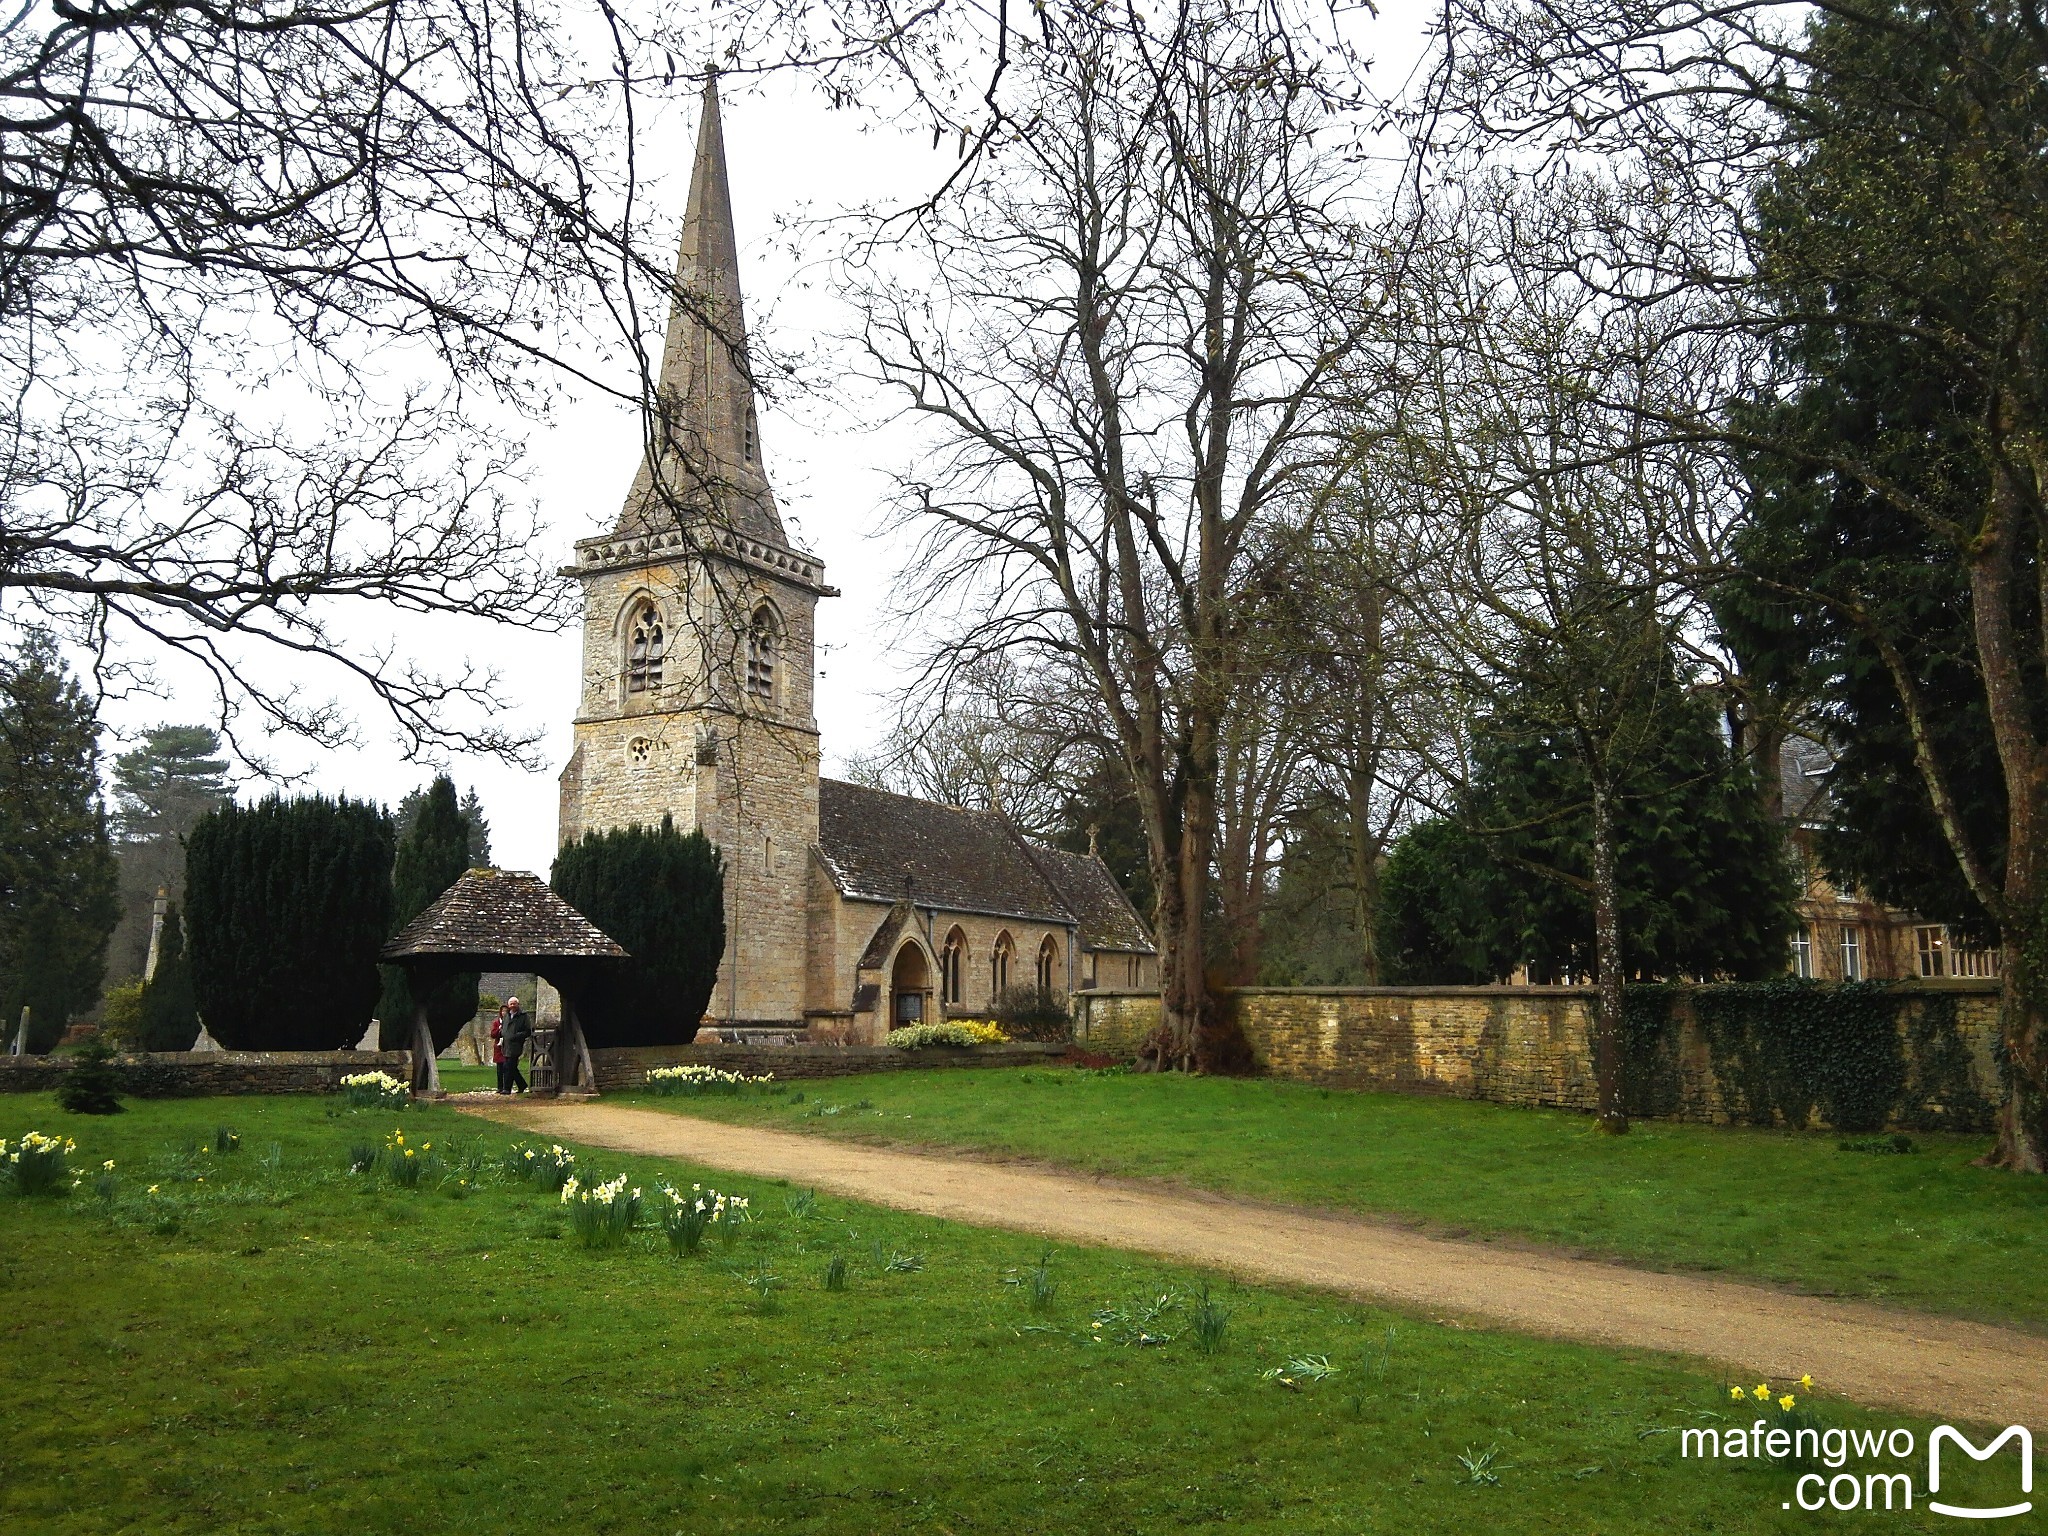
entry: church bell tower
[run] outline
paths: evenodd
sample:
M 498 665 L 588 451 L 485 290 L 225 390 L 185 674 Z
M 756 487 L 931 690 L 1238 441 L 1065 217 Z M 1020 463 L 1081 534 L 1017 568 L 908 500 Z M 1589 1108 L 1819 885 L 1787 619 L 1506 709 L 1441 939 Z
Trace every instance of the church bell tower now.
M 573 751 L 561 775 L 559 837 L 564 844 L 590 831 L 673 819 L 680 829 L 700 828 L 719 846 L 725 862 L 727 945 L 709 1016 L 746 1023 L 801 1024 L 805 995 L 809 866 L 818 835 L 818 734 L 814 716 L 814 611 L 818 598 L 833 595 L 817 558 L 795 547 L 784 531 L 763 463 L 715 76 L 705 86 L 693 171 L 655 399 L 644 414 L 646 443 L 622 511 L 610 533 L 577 542 L 571 568 L 583 595 L 583 667 Z

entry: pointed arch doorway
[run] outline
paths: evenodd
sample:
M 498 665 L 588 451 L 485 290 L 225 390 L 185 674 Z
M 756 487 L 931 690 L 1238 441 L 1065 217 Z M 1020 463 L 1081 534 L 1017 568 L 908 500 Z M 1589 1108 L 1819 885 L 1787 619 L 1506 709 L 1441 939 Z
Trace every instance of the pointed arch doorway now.
M 900 1028 L 925 1022 L 931 1017 L 930 969 L 922 948 L 914 942 L 905 942 L 898 951 L 891 969 L 890 1026 Z

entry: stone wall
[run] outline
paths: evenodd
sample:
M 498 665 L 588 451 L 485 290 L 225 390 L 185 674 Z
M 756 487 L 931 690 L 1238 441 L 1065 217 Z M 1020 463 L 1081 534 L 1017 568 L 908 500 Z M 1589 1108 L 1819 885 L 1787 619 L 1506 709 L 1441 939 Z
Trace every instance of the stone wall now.
M 407 1052 L 214 1052 L 144 1053 L 117 1057 L 113 1064 L 122 1094 L 139 1097 L 177 1097 L 335 1092 L 342 1076 L 381 1070 L 405 1082 L 410 1075 L 411 1059 Z M 0 1092 L 51 1091 L 71 1065 L 65 1057 L 0 1057 Z
M 818 1078 L 914 1069 L 1041 1065 L 1065 1052 L 1065 1045 L 1020 1042 L 967 1048 L 943 1047 L 906 1051 L 884 1046 L 795 1045 L 787 1046 L 696 1045 L 592 1050 L 599 1092 L 627 1091 L 645 1086 L 645 1075 L 651 1068 L 695 1063 L 747 1075 L 773 1074 L 777 1080 Z
M 1347 1088 L 1444 1094 L 1501 1103 L 1592 1111 L 1597 1095 L 1589 1045 L 1592 994 L 1589 989 L 1559 987 L 1241 989 L 1228 994 L 1261 1069 L 1288 1079 Z M 1937 997 L 1953 998 L 1970 1091 L 1995 1104 L 2003 1099 L 1993 1050 L 1998 1032 L 1998 984 L 1982 980 L 1901 984 L 1899 1024 L 1910 1080 L 1915 1078 L 1911 1027 L 1927 1004 Z M 1075 996 L 1076 1040 L 1082 1049 L 1131 1056 L 1160 1019 L 1157 993 L 1101 990 Z M 1731 1120 L 1706 1035 L 1683 1002 L 1676 1007 L 1675 1102 L 1668 1117 L 1705 1124 Z M 1946 1106 L 1931 1102 L 1898 1106 L 1902 1123 L 1937 1123 Z

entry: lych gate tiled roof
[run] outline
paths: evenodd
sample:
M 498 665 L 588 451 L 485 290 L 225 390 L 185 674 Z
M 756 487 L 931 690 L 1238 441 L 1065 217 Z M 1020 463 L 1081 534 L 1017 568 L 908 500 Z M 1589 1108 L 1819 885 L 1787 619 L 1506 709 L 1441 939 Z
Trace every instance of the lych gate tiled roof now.
M 385 945 L 380 956 L 387 961 L 415 957 L 491 957 L 499 959 L 624 959 L 628 953 L 535 875 L 523 872 L 472 869 Z
M 1083 947 L 1152 951 L 1144 926 L 1101 861 L 1029 844 L 998 814 L 949 806 L 821 778 L 819 852 L 838 890 L 847 897 L 894 904 L 907 898 L 918 906 L 1080 927 Z

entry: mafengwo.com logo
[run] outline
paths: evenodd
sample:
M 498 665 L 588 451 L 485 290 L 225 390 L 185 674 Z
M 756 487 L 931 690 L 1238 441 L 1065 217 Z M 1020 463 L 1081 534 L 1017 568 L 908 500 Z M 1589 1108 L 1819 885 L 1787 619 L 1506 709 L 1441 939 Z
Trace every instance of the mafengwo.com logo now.
M 2027 1427 L 2012 1424 L 1981 1445 L 1953 1426 L 1939 1425 L 1928 1435 L 1924 1449 L 1911 1429 L 1846 1429 L 1793 1419 L 1786 1396 L 1787 1410 L 1775 1424 L 1761 1418 L 1748 1425 L 1681 1430 L 1681 1456 L 1685 1459 L 1776 1463 L 1797 1474 L 1781 1507 L 1812 1512 L 1924 1511 L 1957 1519 L 1988 1521 L 2024 1516 L 2033 1510 L 2033 1443 Z

